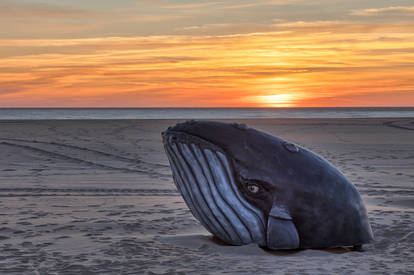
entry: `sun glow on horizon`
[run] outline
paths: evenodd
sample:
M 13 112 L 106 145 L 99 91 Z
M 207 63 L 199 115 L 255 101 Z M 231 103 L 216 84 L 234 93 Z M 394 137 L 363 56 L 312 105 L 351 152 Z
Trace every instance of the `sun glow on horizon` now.
M 265 95 L 253 96 L 252 98 L 246 99 L 251 102 L 256 102 L 259 106 L 260 107 L 295 107 L 296 105 L 294 104 L 295 100 L 295 98 L 297 102 L 297 98 L 295 95 L 289 94 L 274 94 L 270 95 Z
M 185 20 L 164 34 L 157 33 L 120 35 L 107 35 L 92 32 L 88 37 L 61 37 L 57 35 L 30 37 L 21 30 L 23 37 L 14 37 L 0 33 L 0 107 L 273 107 L 362 106 L 414 106 L 414 21 L 411 7 L 386 8 L 354 9 L 341 12 L 350 18 L 341 21 L 319 20 L 298 21 L 274 18 L 265 24 L 225 23 L 216 22 L 188 25 Z M 226 10 L 225 20 L 228 13 L 233 15 L 259 8 L 262 14 L 275 7 L 269 1 L 261 2 L 247 4 L 247 6 L 221 3 L 191 3 L 179 5 L 180 10 L 197 11 L 201 14 L 213 8 L 216 12 Z M 189 13 L 174 15 L 178 11 L 172 3 L 164 7 L 159 2 L 145 5 L 152 11 L 153 6 L 161 5 L 164 11 L 172 11 L 168 16 L 156 15 L 137 18 L 129 23 L 145 27 L 144 20 L 167 31 L 169 25 L 165 22 L 155 23 L 162 19 L 169 22 L 181 22 L 179 18 L 189 18 Z M 53 6 L 47 6 L 48 10 L 40 15 L 52 17 L 63 12 L 61 8 L 53 11 Z M 39 26 L 26 25 L 34 32 L 40 31 Z M 69 10 L 67 16 L 75 16 L 75 11 Z M 0 22 L 8 20 L 6 15 Z M 400 20 L 387 20 L 394 17 Z M 31 13 L 29 8 L 24 14 Z M 240 12 L 233 14 L 232 9 Z

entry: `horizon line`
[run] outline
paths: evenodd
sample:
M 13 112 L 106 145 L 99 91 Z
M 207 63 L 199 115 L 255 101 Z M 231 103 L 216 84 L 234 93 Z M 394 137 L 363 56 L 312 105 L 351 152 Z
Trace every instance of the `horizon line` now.
M 322 108 L 326 109 L 333 108 L 344 108 L 342 109 L 349 108 L 414 108 L 414 104 L 413 106 L 296 106 L 282 107 L 284 106 L 274 107 L 253 107 L 249 106 L 243 107 L 236 107 L 232 106 L 226 107 L 221 106 L 215 107 L 214 106 L 208 107 L 187 107 L 189 106 L 183 107 L 61 107 L 63 106 L 57 107 L 0 107 L 0 109 L 313 109 Z

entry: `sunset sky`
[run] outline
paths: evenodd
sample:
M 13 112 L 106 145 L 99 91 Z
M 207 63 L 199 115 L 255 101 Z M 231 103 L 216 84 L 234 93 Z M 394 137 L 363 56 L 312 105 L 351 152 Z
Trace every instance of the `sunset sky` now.
M 276 107 L 353 106 L 414 106 L 414 1 L 354 0 L 236 0 L 215 1 L 181 0 L 70 0 L 0 0 L 0 107 Z

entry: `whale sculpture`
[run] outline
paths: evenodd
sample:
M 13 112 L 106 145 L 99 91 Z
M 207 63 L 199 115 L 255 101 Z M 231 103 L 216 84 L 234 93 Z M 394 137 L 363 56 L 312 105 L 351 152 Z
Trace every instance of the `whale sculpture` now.
M 299 146 L 241 124 L 210 121 L 188 121 L 168 128 L 162 135 L 165 150 L 169 160 L 175 184 L 192 213 L 207 230 L 226 243 L 236 245 L 255 243 L 262 247 L 274 249 L 321 248 L 340 246 L 353 246 L 358 249 L 364 244 L 372 241 L 373 237 L 363 202 L 355 186 L 347 180 L 343 174 L 321 157 Z

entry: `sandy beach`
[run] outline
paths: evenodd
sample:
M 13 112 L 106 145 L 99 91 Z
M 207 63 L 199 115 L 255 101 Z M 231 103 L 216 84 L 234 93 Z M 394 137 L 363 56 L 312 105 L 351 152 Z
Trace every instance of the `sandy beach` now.
M 364 246 L 364 252 L 352 251 L 348 248 L 316 249 L 288 251 L 267 251 L 253 245 L 239 247 L 226 245 L 214 239 L 193 217 L 174 186 L 167 158 L 163 150 L 160 132 L 180 120 L 70 120 L 0 121 L 0 273 L 5 274 L 233 274 L 414 274 L 414 118 L 377 119 L 254 119 L 230 120 L 242 123 L 299 144 L 319 154 L 337 166 L 358 189 L 366 205 L 376 243 Z

